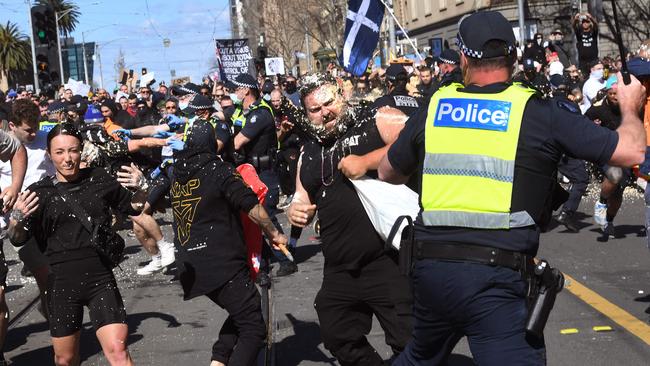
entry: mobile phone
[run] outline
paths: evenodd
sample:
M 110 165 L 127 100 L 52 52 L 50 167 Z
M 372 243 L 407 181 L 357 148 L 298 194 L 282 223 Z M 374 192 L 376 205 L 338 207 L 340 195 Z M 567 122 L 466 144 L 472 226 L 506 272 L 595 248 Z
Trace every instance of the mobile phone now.
M 133 69 L 130 69 L 129 72 L 129 78 L 132 79 L 133 77 L 133 73 L 134 73 Z
M 142 68 L 141 73 L 141 75 L 146 75 L 147 73 L 147 68 Z
M 121 80 L 121 84 L 124 85 L 127 83 L 128 77 L 128 73 L 125 71 L 123 71 Z

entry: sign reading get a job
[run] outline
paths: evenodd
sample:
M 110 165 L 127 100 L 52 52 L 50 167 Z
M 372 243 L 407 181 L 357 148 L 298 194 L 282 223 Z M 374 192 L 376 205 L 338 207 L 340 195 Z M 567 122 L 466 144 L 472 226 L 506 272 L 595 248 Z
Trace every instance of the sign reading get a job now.
M 279 74 L 283 75 L 285 74 L 285 70 L 284 61 L 282 57 L 275 57 L 271 58 L 265 58 L 265 67 L 266 75 L 270 76 L 273 75 Z

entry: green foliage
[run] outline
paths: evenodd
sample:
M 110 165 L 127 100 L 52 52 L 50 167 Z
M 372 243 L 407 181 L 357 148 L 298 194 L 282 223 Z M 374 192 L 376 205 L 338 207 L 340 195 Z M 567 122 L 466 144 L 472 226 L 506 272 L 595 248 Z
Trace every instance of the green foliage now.
M 67 12 L 59 21 L 59 28 L 62 36 L 67 37 L 71 32 L 75 30 L 77 24 L 80 16 L 79 7 L 71 1 L 63 0 L 37 0 L 35 5 L 42 5 L 51 7 L 56 12 L 60 14 Z
M 31 63 L 31 52 L 29 40 L 27 36 L 19 31 L 17 25 L 9 22 L 4 25 L 0 25 L 0 70 L 9 74 L 12 71 L 24 70 L 30 67 Z

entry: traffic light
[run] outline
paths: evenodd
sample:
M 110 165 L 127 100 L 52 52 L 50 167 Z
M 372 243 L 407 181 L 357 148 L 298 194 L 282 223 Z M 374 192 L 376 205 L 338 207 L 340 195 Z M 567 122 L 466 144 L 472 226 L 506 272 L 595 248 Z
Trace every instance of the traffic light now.
M 58 72 L 59 68 L 58 57 L 56 24 L 55 19 L 55 14 L 52 8 L 47 6 L 35 6 L 31 8 L 32 26 L 38 74 L 38 81 L 41 88 L 45 89 L 60 84 L 60 80 Z

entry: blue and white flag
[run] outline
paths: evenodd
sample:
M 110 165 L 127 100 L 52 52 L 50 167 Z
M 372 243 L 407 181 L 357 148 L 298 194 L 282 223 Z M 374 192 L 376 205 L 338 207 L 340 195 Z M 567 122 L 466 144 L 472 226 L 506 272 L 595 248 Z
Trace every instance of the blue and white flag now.
M 368 64 L 378 43 L 380 26 L 384 15 L 384 5 L 378 0 L 349 0 L 346 22 L 343 52 L 339 60 L 344 69 L 356 76 L 362 75 L 366 70 Z

